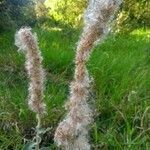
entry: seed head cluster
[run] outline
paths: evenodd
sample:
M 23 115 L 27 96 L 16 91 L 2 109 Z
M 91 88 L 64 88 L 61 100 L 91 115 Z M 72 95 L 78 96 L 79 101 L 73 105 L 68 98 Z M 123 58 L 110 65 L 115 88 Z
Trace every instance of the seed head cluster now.
M 90 150 L 90 145 L 88 140 L 88 136 L 89 126 L 92 121 L 92 111 L 89 104 L 88 104 L 90 88 L 91 79 L 86 68 L 86 63 L 89 59 L 91 52 L 97 41 L 102 40 L 102 39 L 108 32 L 108 26 L 109 22 L 113 19 L 114 14 L 118 9 L 120 4 L 121 4 L 120 0 L 90 0 L 86 12 L 85 10 L 84 19 L 84 26 L 82 34 L 78 43 L 76 54 L 75 63 L 75 72 L 74 79 L 70 86 L 70 91 L 69 100 L 66 105 L 66 109 L 68 112 L 65 118 L 59 125 L 56 130 L 54 139 L 57 144 L 61 149 L 68 150 Z
M 39 114 L 41 114 L 45 112 L 45 105 L 43 101 L 43 95 L 44 77 L 44 71 L 42 67 L 42 58 L 41 53 L 38 46 L 37 38 L 36 34 L 32 34 L 31 29 L 32 28 L 23 27 L 25 28 L 22 28 L 16 33 L 15 38 L 15 44 L 18 48 L 24 52 L 26 57 L 26 61 L 25 65 L 28 75 L 30 81 L 29 85 L 29 89 L 28 104 L 31 110 Z

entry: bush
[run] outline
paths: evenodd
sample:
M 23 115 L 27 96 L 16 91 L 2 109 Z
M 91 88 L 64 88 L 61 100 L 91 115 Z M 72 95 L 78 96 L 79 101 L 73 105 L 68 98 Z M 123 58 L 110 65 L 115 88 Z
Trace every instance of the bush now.
M 143 27 L 150 27 L 150 1 L 148 0 L 124 0 L 124 2 L 122 6 L 120 14 L 118 16 L 116 27 L 118 32 L 125 32 L 130 31 L 136 28 Z
M 54 19 L 57 21 L 60 21 L 64 23 L 64 24 L 68 24 L 72 26 L 73 27 L 74 27 L 78 26 L 81 22 L 83 12 L 85 7 L 87 3 L 87 1 L 85 0 L 47 0 L 45 4 L 46 4 L 47 8 L 49 8 L 49 15 Z
M 2 0 L 0 3 L 0 14 L 1 12 L 0 20 L 1 18 L 0 27 L 0 32 L 11 29 L 16 28 L 18 26 L 27 25 L 31 25 L 31 26 L 35 23 L 36 17 L 34 10 L 34 2 L 33 4 L 32 0 L 24 0 L 26 1 L 18 0 Z

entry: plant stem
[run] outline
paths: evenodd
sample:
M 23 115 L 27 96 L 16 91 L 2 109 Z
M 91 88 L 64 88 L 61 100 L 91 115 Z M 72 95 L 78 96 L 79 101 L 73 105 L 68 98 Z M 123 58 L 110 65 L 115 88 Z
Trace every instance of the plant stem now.
M 36 143 L 35 150 L 39 150 L 39 145 L 41 141 L 40 142 L 40 137 L 39 130 L 41 126 L 41 117 L 39 113 L 36 115 L 37 122 L 36 131 Z

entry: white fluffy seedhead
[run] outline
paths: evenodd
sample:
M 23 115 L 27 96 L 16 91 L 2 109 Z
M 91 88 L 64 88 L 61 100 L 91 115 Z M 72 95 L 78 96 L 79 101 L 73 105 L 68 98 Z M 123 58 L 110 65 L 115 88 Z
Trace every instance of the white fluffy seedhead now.
M 44 75 L 45 77 L 44 71 L 42 67 L 42 58 L 41 53 L 38 46 L 37 37 L 35 33 L 34 34 L 31 32 L 31 28 L 25 27 L 23 28 L 22 28 L 16 33 L 15 38 L 15 44 L 18 48 L 24 52 L 25 52 L 26 60 L 25 66 L 27 71 L 28 77 L 30 81 L 29 86 L 28 104 L 31 110 L 37 113 L 41 113 L 40 114 L 45 112 L 45 105 L 43 101 L 43 96 L 44 96 L 43 92 L 44 88 Z
M 77 137 L 75 141 L 74 141 L 72 150 L 90 150 L 91 148 L 90 143 L 89 145 L 88 137 L 86 135 L 82 135 L 82 134 L 78 136 L 78 139 Z
M 85 26 L 89 26 L 89 27 L 94 25 L 98 26 L 102 28 L 106 28 L 106 25 L 112 18 L 114 14 L 118 9 L 121 3 L 121 0 L 90 0 L 89 3 L 88 7 L 85 13 L 84 18 Z
M 122 1 L 123 0 L 90 0 L 89 3 L 87 10 L 85 11 L 84 18 L 84 24 L 85 22 L 84 30 L 84 34 L 88 34 L 90 31 L 91 30 L 96 33 L 95 36 L 95 43 L 97 43 L 97 40 L 102 40 L 109 32 L 110 27 L 109 25 L 110 23 L 113 19 L 114 15 L 118 10 L 120 5 Z
M 24 51 L 28 50 L 29 46 L 36 47 L 37 45 L 37 37 L 35 32 L 34 35 L 31 31 L 31 28 L 29 27 L 24 27 L 22 28 L 16 32 L 15 37 L 15 44 L 19 49 L 17 50 L 21 51 L 20 50 Z
M 121 3 L 121 0 L 90 0 L 89 3 L 89 4 L 84 16 L 85 25 L 87 26 L 87 25 L 91 26 L 95 24 L 99 23 L 99 26 L 103 26 L 105 22 L 106 24 L 109 20 L 114 14 L 118 9 Z
M 70 88 L 70 92 L 69 101 L 66 106 L 68 113 L 64 120 L 61 122 L 56 130 L 54 139 L 58 146 L 66 150 L 90 150 L 90 147 L 89 142 L 87 136 L 88 136 L 89 126 L 93 120 L 92 119 L 92 114 L 93 112 L 90 107 L 88 103 L 90 90 L 89 88 L 90 86 L 91 80 L 89 76 L 88 71 L 86 68 L 86 63 L 89 59 L 92 50 L 95 45 L 95 42 L 99 39 L 101 39 L 106 35 L 109 21 L 113 18 L 114 13 L 118 10 L 120 4 L 120 0 L 90 0 L 89 3 L 88 7 L 85 13 L 84 20 L 85 24 L 84 27 L 83 32 L 78 43 L 75 62 L 75 66 L 74 81 L 71 83 Z

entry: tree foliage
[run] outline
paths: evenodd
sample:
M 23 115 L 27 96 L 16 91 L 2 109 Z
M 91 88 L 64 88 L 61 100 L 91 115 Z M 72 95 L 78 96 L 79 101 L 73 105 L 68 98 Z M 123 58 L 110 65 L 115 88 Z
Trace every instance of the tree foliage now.
M 82 15 L 85 7 L 87 3 L 87 1 L 85 0 L 46 0 L 46 5 L 49 9 L 49 15 L 55 19 L 55 20 L 59 21 L 63 21 L 65 24 L 69 24 L 74 27 L 75 26 L 79 25 L 82 18 Z
M 1 32 L 5 30 L 12 29 L 14 27 L 20 26 L 23 25 L 30 25 L 34 24 L 35 18 L 34 8 L 34 4 L 32 0 L 1 0 L 0 3 L 0 21 L 1 19 L 0 26 L 0 30 Z
M 143 27 L 150 26 L 150 1 L 148 0 L 123 0 L 122 6 L 120 12 L 120 13 L 118 16 L 117 23 L 117 27 L 118 31 L 123 30 L 125 30 L 138 27 Z M 73 26 L 79 25 L 81 20 L 84 9 L 86 7 L 87 1 L 88 0 L 46 0 L 46 3 L 45 3 L 50 9 L 49 13 L 55 20 L 59 20 L 65 22 L 63 23 L 68 23 L 72 25 Z
M 118 17 L 117 22 L 117 28 L 119 32 L 122 31 L 124 32 L 129 31 L 135 28 L 140 27 L 150 27 L 150 1 L 148 0 L 124 0 L 123 4 L 122 5 L 121 11 Z
M 79 26 L 82 22 L 82 18 L 84 10 L 86 7 L 88 0 L 0 0 L 0 32 L 4 30 L 13 29 L 11 28 L 20 26 L 19 27 L 23 25 L 28 25 L 33 26 L 36 22 L 41 25 L 41 24 L 45 23 L 47 18 L 55 22 L 56 21 L 64 25 L 70 25 L 71 27 L 75 27 Z M 117 29 L 118 32 L 122 31 L 125 32 L 138 27 L 150 27 L 150 0 L 123 0 L 123 3 L 121 7 L 119 15 L 117 17 L 117 21 L 115 25 L 115 30 Z

